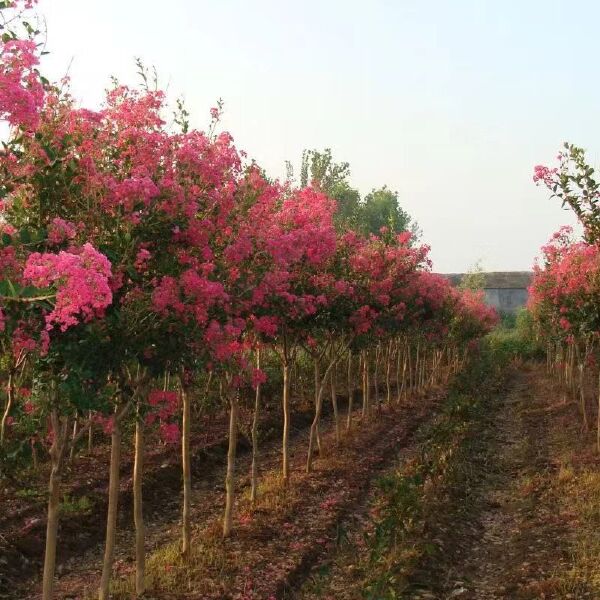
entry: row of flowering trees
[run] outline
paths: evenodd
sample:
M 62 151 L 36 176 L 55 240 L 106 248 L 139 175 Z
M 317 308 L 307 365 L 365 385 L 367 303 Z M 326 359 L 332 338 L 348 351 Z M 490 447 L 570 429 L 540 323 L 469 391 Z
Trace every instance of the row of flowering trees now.
M 430 272 L 427 247 L 415 244 L 410 235 L 389 232 L 366 236 L 334 227 L 336 204 L 315 185 L 300 189 L 268 179 L 255 164 L 245 164 L 229 133 L 215 133 L 221 110 L 213 108 L 208 132 L 190 129 L 182 110 L 173 128 L 165 123 L 165 98 L 162 91 L 113 86 L 100 110 L 78 108 L 65 87 L 51 86 L 37 71 L 41 51 L 26 16 L 32 2 L 0 2 L 3 25 L 0 71 L 0 116 L 11 128 L 0 154 L 0 338 L 5 395 L 0 437 L 3 446 L 19 436 L 18 418 L 26 415 L 49 454 L 48 509 L 42 598 L 49 600 L 53 593 L 61 483 L 66 459 L 99 420 L 111 437 L 106 542 L 99 599 L 108 598 L 114 551 L 123 437 L 133 425 L 136 592 L 145 592 L 145 555 L 142 487 L 146 439 L 158 429 L 164 439 L 181 444 L 183 481 L 182 553 L 188 555 L 192 541 L 190 520 L 192 403 L 211 380 L 218 381 L 230 418 L 223 535 L 228 536 L 233 526 L 236 443 L 240 400 L 251 387 L 256 391 L 252 491 L 256 494 L 260 397 L 266 377 L 259 360 L 266 354 L 279 361 L 282 378 L 282 486 L 290 483 L 291 380 L 300 355 L 314 367 L 315 412 L 308 443 L 306 469 L 312 469 L 325 391 L 330 385 L 337 437 L 343 434 L 335 387 L 343 363 L 347 366 L 349 403 L 347 429 L 351 424 L 355 387 L 362 387 L 363 421 L 372 417 L 384 384 L 389 405 L 413 391 L 444 380 L 459 367 L 469 346 L 495 323 L 495 316 L 475 293 L 454 291 L 446 279 Z
M 600 196 L 600 186 L 596 180 L 595 170 L 588 164 L 583 149 L 567 143 L 558 156 L 558 167 L 536 166 L 533 181 L 548 188 L 561 202 L 575 213 L 583 229 L 583 239 L 578 239 L 570 227 L 562 227 L 542 249 L 542 261 L 534 268 L 534 276 L 530 291 L 529 307 L 535 319 L 539 334 L 547 344 L 547 369 L 555 374 L 563 386 L 565 394 L 569 393 L 578 401 L 583 427 L 587 431 L 591 426 L 589 387 L 589 380 L 597 370 L 600 346 L 600 208 L 598 204 Z M 600 410 L 597 410 L 597 445 L 600 452 Z M 600 409 L 600 378 L 598 384 L 598 408 Z

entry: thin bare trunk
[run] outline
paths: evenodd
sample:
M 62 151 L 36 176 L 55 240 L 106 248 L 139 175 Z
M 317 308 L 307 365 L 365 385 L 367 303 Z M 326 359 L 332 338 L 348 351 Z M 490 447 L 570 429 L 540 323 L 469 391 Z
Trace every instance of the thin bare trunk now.
M 68 428 L 68 423 L 65 418 L 61 423 L 56 409 L 52 409 L 51 418 L 53 437 L 52 445 L 50 450 L 51 466 L 48 488 L 48 497 L 47 520 L 44 563 L 42 590 L 42 600 L 51 600 L 53 595 L 57 540 L 60 508 L 60 488 L 64 453 Z
M 314 358 L 314 396 L 315 414 L 320 414 L 320 407 L 317 408 L 318 403 L 320 402 L 319 398 L 321 385 L 319 358 Z M 311 425 L 311 438 L 315 434 L 318 451 L 321 456 L 322 450 L 320 433 L 319 426 L 319 419 L 315 418 L 316 422 L 314 429 L 314 432 Z
M 362 419 L 365 420 L 368 418 L 368 379 L 367 375 L 368 371 L 367 362 L 366 351 L 362 351 L 360 357 L 360 364 L 362 368 Z
M 283 373 L 283 419 L 284 417 L 282 440 L 282 471 L 283 485 L 287 486 L 289 482 L 289 445 L 290 423 L 290 382 L 288 356 L 284 356 Z
M 579 377 L 580 399 L 580 406 L 582 414 L 583 424 L 584 431 L 588 431 L 589 427 L 587 409 L 587 404 L 585 395 L 584 378 L 584 367 L 583 363 L 579 363 Z
M 378 343 L 375 350 L 374 373 L 374 403 L 377 410 L 379 411 L 381 407 L 379 399 L 379 383 L 378 379 L 379 367 L 381 351 L 380 344 Z
M 238 400 L 237 392 L 231 393 L 230 408 L 229 441 L 227 460 L 227 468 L 225 484 L 226 490 L 226 503 L 223 521 L 223 538 L 227 537 L 231 534 L 233 522 L 233 512 L 235 497 L 235 464 L 237 441 Z
M 388 344 L 387 352 L 386 365 L 386 401 L 387 405 L 391 408 L 392 402 L 391 386 L 391 382 L 390 377 L 391 377 L 392 355 L 392 340 L 390 340 Z
M 6 387 L 7 399 L 4 412 L 2 418 L 0 425 L 0 445 L 4 445 L 6 430 L 6 425 L 12 409 L 14 400 L 14 375 L 12 369 L 11 369 L 8 374 L 7 386 Z
M 333 376 L 332 370 L 336 362 L 336 358 L 332 357 L 328 366 L 321 380 L 317 364 L 319 362 L 315 358 L 315 386 L 318 382 L 315 410 L 315 414 L 311 425 L 309 437 L 309 445 L 307 455 L 306 472 L 310 473 L 312 469 L 312 465 L 314 450 L 314 445 L 317 438 L 318 424 L 319 424 L 322 407 L 323 396 L 326 382 L 328 377 Z
M 335 428 L 335 432 L 336 444 L 339 445 L 341 438 L 341 429 L 340 422 L 337 399 L 337 390 L 336 385 L 335 368 L 330 375 L 330 382 L 331 396 L 332 406 L 334 418 Z
M 145 526 L 143 516 L 143 493 L 142 488 L 144 461 L 144 424 L 139 413 L 136 420 L 135 435 L 134 468 L 133 475 L 134 511 L 135 541 L 136 564 L 135 585 L 137 595 L 142 595 L 145 590 Z
M 396 360 L 396 391 L 397 403 L 400 403 L 401 395 L 401 367 L 403 352 L 403 348 L 400 339 L 397 343 Z
M 600 454 L 600 372 L 599 370 L 598 381 L 598 403 L 597 424 L 597 450 Z
M 256 387 L 255 396 L 255 402 L 251 437 L 252 435 L 252 453 L 251 476 L 251 484 L 250 499 L 253 504 L 255 503 L 257 495 L 257 474 L 258 452 L 258 430 L 261 396 L 261 385 L 259 382 Z M 256 353 L 256 368 L 260 370 L 260 348 L 257 348 Z
M 109 496 L 107 513 L 106 536 L 102 573 L 99 591 L 99 600 L 108 600 L 109 596 L 109 588 L 114 558 L 114 552 L 117 523 L 120 476 L 121 440 L 121 422 L 115 414 L 115 416 L 111 438 L 111 450 L 109 484 Z
M 407 340 L 408 363 L 408 390 L 412 395 L 414 392 L 413 365 L 412 352 L 412 348 Z
M 354 379 L 352 370 L 353 364 L 352 358 L 352 354 L 350 351 L 348 354 L 347 382 L 348 388 L 348 408 L 346 428 L 348 432 L 351 430 L 353 413 L 354 387 Z
M 70 450 L 69 455 L 69 459 L 71 462 L 74 458 L 76 445 L 75 441 L 77 437 L 78 429 L 78 412 L 76 411 L 73 424 L 72 437 Z
M 403 361 L 402 372 L 402 380 L 399 399 L 406 401 L 407 399 L 407 370 L 410 357 L 410 348 L 407 339 L 405 346 Z
M 181 389 L 182 403 L 182 464 L 183 488 L 182 525 L 182 555 L 187 558 L 190 554 L 191 548 L 191 468 L 190 445 L 191 421 L 191 404 L 189 394 L 182 381 Z

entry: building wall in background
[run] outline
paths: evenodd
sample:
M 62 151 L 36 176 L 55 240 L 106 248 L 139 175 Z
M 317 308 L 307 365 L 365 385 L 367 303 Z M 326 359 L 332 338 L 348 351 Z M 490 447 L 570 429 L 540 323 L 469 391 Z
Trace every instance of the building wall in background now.
M 520 308 L 526 305 L 528 296 L 526 288 L 485 288 L 484 290 L 487 303 L 501 312 L 508 313 L 514 313 Z
M 487 303 L 495 308 L 499 311 L 505 313 L 514 314 L 520 308 L 526 305 L 528 297 L 527 291 L 532 279 L 532 272 L 524 271 L 514 271 L 512 272 L 486 272 L 482 273 L 483 279 L 483 287 Z M 453 285 L 457 286 L 461 285 L 464 275 L 460 273 L 446 274 Z

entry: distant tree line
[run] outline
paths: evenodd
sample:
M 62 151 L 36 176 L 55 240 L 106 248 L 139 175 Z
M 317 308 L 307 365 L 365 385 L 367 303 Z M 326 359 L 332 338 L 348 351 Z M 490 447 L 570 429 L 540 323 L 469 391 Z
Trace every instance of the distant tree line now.
M 376 188 L 362 198 L 359 191 L 350 184 L 350 166 L 348 162 L 334 162 L 331 149 L 327 148 L 322 151 L 311 149 L 303 151 L 301 162 L 299 184 L 303 187 L 312 184 L 337 201 L 338 205 L 335 218 L 338 229 L 352 229 L 363 234 L 379 234 L 382 227 L 387 227 L 393 232 L 411 231 L 414 240 L 418 239 L 421 233 L 418 225 L 400 205 L 397 191 L 390 190 L 386 185 Z M 287 162 L 288 178 L 294 180 L 294 170 L 292 164 Z

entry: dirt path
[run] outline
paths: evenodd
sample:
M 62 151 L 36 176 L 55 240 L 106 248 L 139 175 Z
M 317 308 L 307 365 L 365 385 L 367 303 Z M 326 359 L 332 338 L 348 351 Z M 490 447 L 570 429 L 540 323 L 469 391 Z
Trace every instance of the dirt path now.
M 582 598 L 599 598 L 582 585 L 574 589 L 565 575 L 573 571 L 573 548 L 578 541 L 577 522 L 569 512 L 572 507 L 566 500 L 561 477 L 565 453 L 572 450 L 564 441 L 574 438 L 572 428 L 578 424 L 573 405 L 563 405 L 540 367 L 525 368 L 514 372 L 499 391 L 494 393 L 473 417 L 465 443 L 448 472 L 460 472 L 460 477 L 436 483 L 431 492 L 419 499 L 420 509 L 416 512 L 423 520 L 393 554 L 379 555 L 379 561 L 389 560 L 389 590 L 384 597 L 438 600 L 518 600 Z M 365 551 L 363 541 L 373 530 L 372 511 L 378 505 L 379 493 L 376 489 L 348 523 L 350 543 L 337 549 L 292 597 L 299 600 L 336 599 L 353 600 L 382 598 L 365 587 L 364 581 L 369 581 L 369 550 Z M 418 445 L 400 452 L 394 469 L 403 473 L 421 454 Z M 424 545 L 429 547 L 416 562 L 411 560 L 411 553 Z
M 475 530 L 469 544 L 463 539 L 464 552 L 453 567 L 448 570 L 444 597 L 479 600 L 489 600 L 513 598 L 545 598 L 543 582 L 548 580 L 562 563 L 567 560 L 568 532 L 557 517 L 557 503 L 546 483 L 554 476 L 556 465 L 549 456 L 549 415 L 545 398 L 536 393 L 535 372 L 519 372 L 507 396 L 502 399 L 502 406 L 497 415 L 496 426 L 492 433 L 489 456 L 496 463 L 482 483 L 481 510 L 474 521 Z

